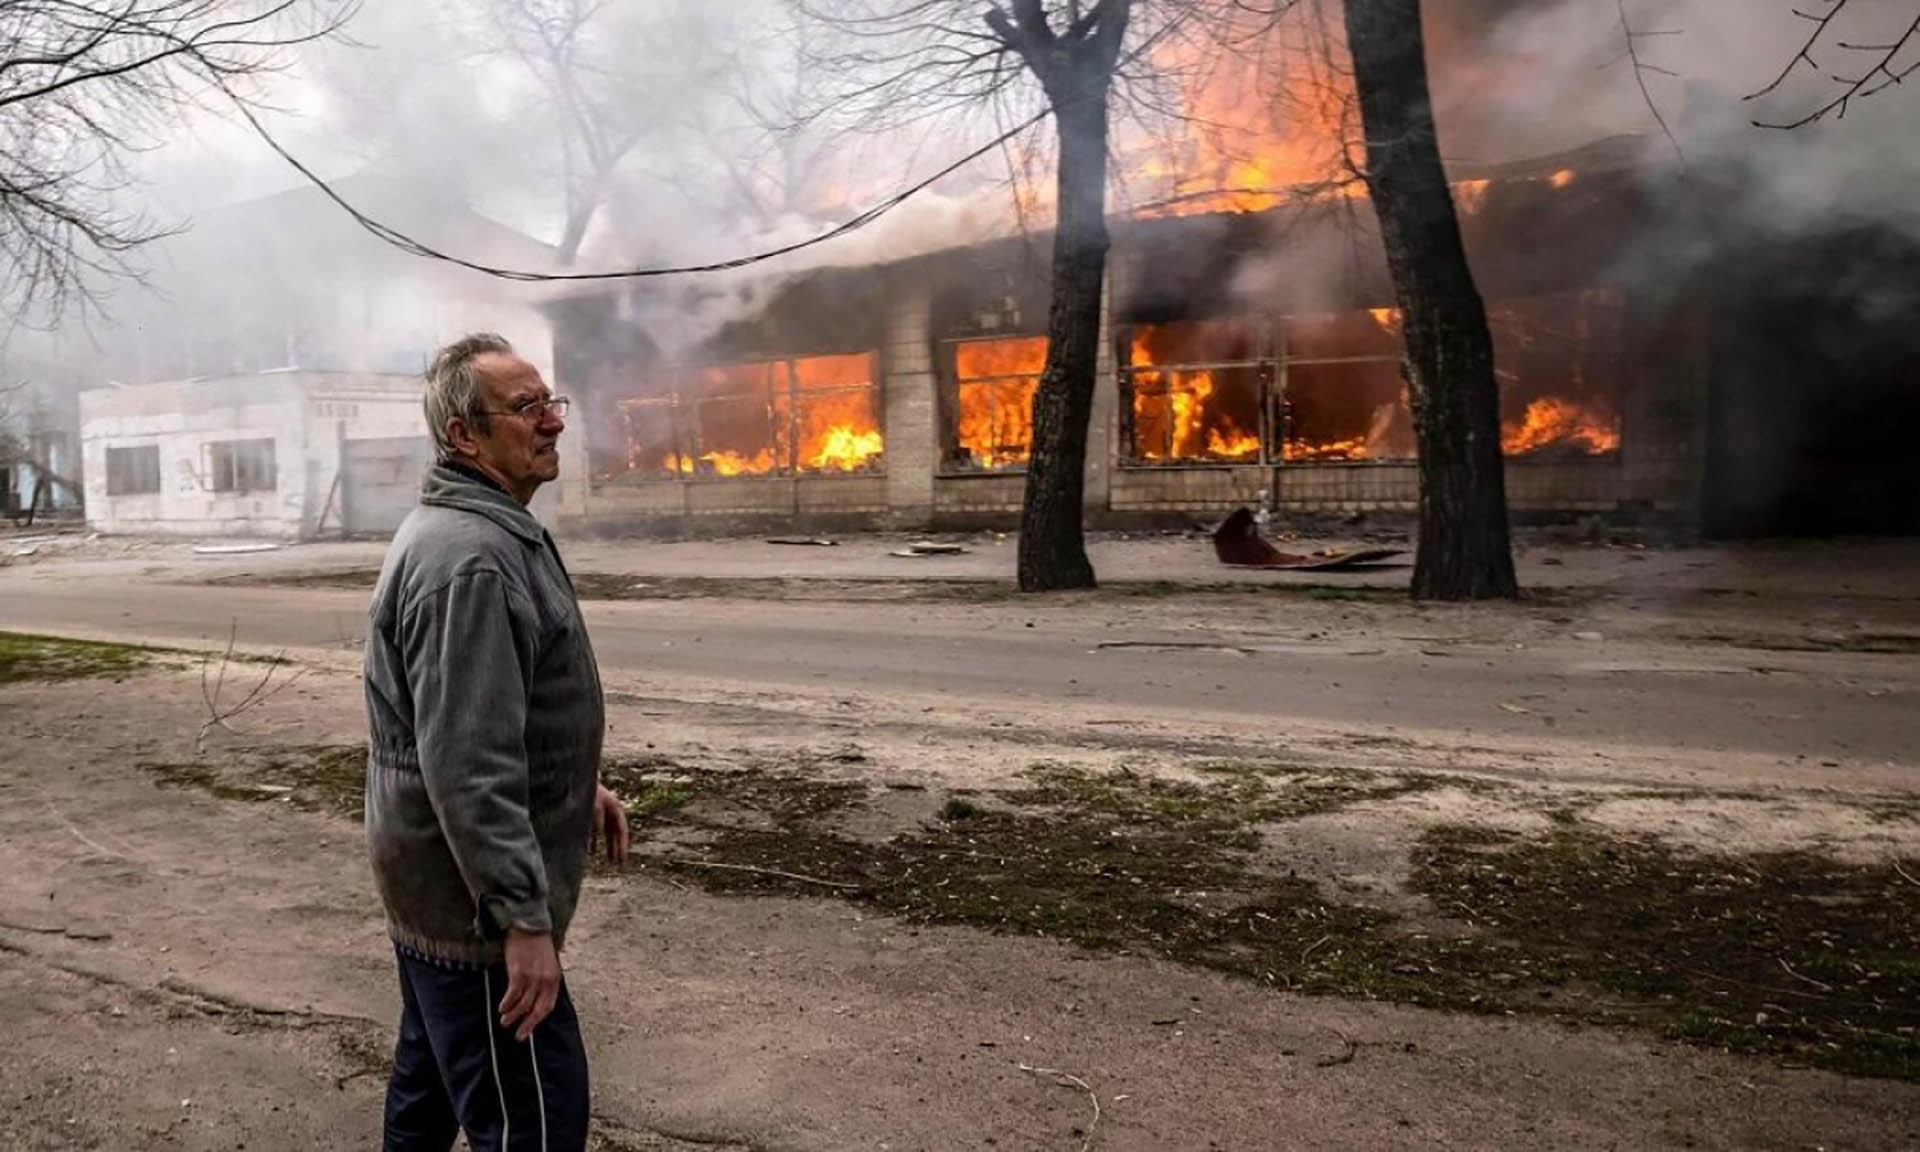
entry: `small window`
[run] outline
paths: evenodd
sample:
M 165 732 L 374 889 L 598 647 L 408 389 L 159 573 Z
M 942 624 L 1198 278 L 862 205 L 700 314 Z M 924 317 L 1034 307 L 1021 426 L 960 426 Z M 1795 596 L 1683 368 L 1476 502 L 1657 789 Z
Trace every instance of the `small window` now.
M 1047 340 L 1046 336 L 964 340 L 951 345 L 952 379 L 946 395 L 947 427 L 940 471 L 949 475 L 983 472 L 1016 472 L 1024 470 L 1031 454 L 1033 401 L 1045 366 Z
M 211 490 L 218 492 L 238 492 L 273 491 L 276 487 L 275 442 L 272 438 L 210 443 L 209 477 Z
M 148 494 L 160 492 L 160 473 L 158 445 L 142 445 L 130 447 L 107 449 L 107 490 L 109 496 Z
M 1292 464 L 1414 460 L 1417 449 L 1410 394 L 1402 369 L 1401 316 L 1397 309 L 1384 309 L 1288 317 L 1283 324 L 1285 371 L 1279 423 L 1282 436 L 1282 462 Z
M 725 477 L 831 473 L 879 472 L 884 467 L 884 444 L 875 353 L 859 353 L 669 369 L 638 382 L 633 395 L 616 402 L 625 425 L 625 457 L 616 461 L 602 457 L 598 475 L 605 477 Z
M 1259 462 L 1263 457 L 1261 412 L 1263 381 L 1260 330 L 1255 324 L 1235 322 L 1181 322 L 1139 325 L 1127 331 L 1120 349 L 1123 442 L 1128 463 Z

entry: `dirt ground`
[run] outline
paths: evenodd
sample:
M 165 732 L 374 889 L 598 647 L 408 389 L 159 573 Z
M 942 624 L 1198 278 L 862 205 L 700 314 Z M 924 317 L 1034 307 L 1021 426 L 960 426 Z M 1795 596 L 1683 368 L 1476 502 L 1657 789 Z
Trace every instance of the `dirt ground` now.
M 1909 752 L 1797 760 L 1794 754 L 1607 746 L 1605 762 L 1546 735 L 1383 735 L 1345 726 L 1292 726 L 1277 740 L 1254 715 L 1125 713 L 1076 694 L 965 697 L 871 684 L 686 681 L 615 671 L 610 752 L 640 823 L 641 861 L 593 876 L 567 960 L 594 1061 L 599 1139 L 611 1149 L 1222 1149 L 1347 1147 L 1920 1148 L 1913 1005 L 1884 1000 L 1920 976 L 1909 927 L 1857 928 L 1920 894 L 1920 776 Z M 352 643 L 297 648 L 292 686 L 211 730 L 200 657 L 0 677 L 10 748 L 0 794 L 0 1089 L 8 1148 L 346 1149 L 372 1146 L 397 994 L 341 757 L 363 734 Z M 1529 561 L 1566 591 L 1509 615 L 1421 613 L 1388 598 L 1321 593 L 1247 611 L 1283 613 L 1287 637 L 1240 638 L 1238 645 L 1287 644 L 1339 623 L 1368 660 L 1417 659 L 1418 646 L 1523 643 L 1597 656 L 1566 630 L 1607 632 L 1605 659 L 1628 665 L 1709 666 L 1843 683 L 1886 749 L 1898 748 L 1915 679 L 1908 643 L 1920 598 L 1903 553 L 1734 556 L 1543 548 Z M 1825 908 L 1819 928 L 1786 918 L 1764 970 L 1730 966 L 1678 983 L 1625 983 L 1560 936 L 1552 980 L 1481 965 L 1476 941 L 1526 957 L 1555 917 L 1481 887 L 1439 845 L 1557 845 L 1573 834 L 1639 869 L 1685 870 L 1696 859 L 1778 881 L 1719 910 Z M 1272 913 L 1329 916 L 1328 925 L 1260 936 L 1277 978 L 1248 975 L 1241 936 L 1176 947 L 1219 892 L 1164 892 L 1145 935 L 913 903 L 887 872 L 911 845 L 993 854 L 995 830 L 1034 815 L 1064 839 L 1098 827 L 1144 851 L 1156 829 L 1184 848 L 1220 834 L 1209 877 L 1306 895 Z M 739 584 L 768 577 L 814 582 L 824 629 L 858 614 L 873 628 L 1119 628 L 1150 604 L 1163 650 L 1183 628 L 1180 602 L 1147 595 L 1029 605 L 931 596 L 874 605 L 884 548 L 853 543 L 828 562 L 762 546 L 679 545 L 663 554 L 586 548 L 574 567 L 655 582 L 702 578 L 703 565 L 736 582 L 657 609 L 742 617 L 793 611 L 799 590 Z M 354 545 L 263 561 L 100 542 L 0 572 L 0 596 L 58 583 L 149 584 L 363 569 L 377 551 Z M 991 900 L 1021 899 L 1033 872 L 1005 861 L 967 874 Z M 269 666 L 234 661 L 219 700 L 240 701 Z M 1879 949 L 1861 971 L 1815 966 L 1820 948 Z M 1210 581 L 1155 560 L 1153 543 L 1109 567 Z M 1669 601 L 1595 589 L 1663 572 Z M 800 881 L 707 867 L 787 865 Z M 1660 1005 L 1705 1000 L 1701 1029 Z M 1825 1043 L 1876 1073 L 1840 1075 Z M 1807 1030 L 1778 1029 L 1781 1017 L 1824 1012 Z M 1549 705 L 1512 694 L 1516 722 Z M 1837 876 L 1856 886 L 1839 895 L 1805 886 Z M 1021 807 L 1042 783 L 1055 791 L 1042 810 Z M 1418 939 L 1425 973 L 1399 972 Z M 1368 967 L 1386 938 L 1397 962 Z M 1256 797 L 1258 815 L 1219 806 Z

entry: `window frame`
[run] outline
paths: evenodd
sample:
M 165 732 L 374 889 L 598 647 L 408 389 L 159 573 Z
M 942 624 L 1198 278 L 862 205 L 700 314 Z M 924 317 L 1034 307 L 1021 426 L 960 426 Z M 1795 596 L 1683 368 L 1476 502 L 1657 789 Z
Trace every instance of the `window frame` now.
M 257 493 L 278 491 L 278 466 L 277 437 L 247 437 L 208 442 L 205 446 L 207 490 L 216 494 L 241 496 Z M 257 477 L 255 465 L 261 463 L 257 455 L 264 447 L 264 477 Z M 257 479 L 265 481 L 261 483 L 247 483 Z
M 937 364 L 941 434 L 935 464 L 935 478 L 963 478 L 997 476 L 1024 476 L 1028 473 L 1032 450 L 1032 405 L 1044 373 L 1044 359 L 1040 370 L 1033 372 L 1008 372 L 962 378 L 959 373 L 959 347 L 970 344 L 1040 341 L 1044 347 L 1047 334 L 1027 332 L 972 335 L 941 340 L 939 346 L 940 359 Z M 1028 435 L 1027 452 L 1019 462 L 995 466 L 968 465 L 959 462 L 963 457 L 970 458 L 959 442 L 960 399 L 962 390 L 970 386 L 989 386 L 1032 381 L 1026 400 Z
M 114 498 L 158 495 L 162 490 L 159 446 L 156 442 L 143 444 L 110 445 L 105 449 L 107 495 Z M 116 461 L 128 462 L 116 467 Z M 146 486 L 150 476 L 150 486 Z M 146 465 L 150 461 L 150 470 Z
M 1123 469 L 1149 471 L 1172 469 L 1221 469 L 1268 466 L 1279 462 L 1275 441 L 1276 383 L 1283 360 L 1278 351 L 1280 319 L 1266 314 L 1252 313 L 1226 317 L 1195 317 L 1159 322 L 1143 321 L 1114 326 L 1114 358 L 1118 408 L 1117 466 Z M 1137 375 L 1148 374 L 1171 377 L 1189 373 L 1250 370 L 1254 373 L 1258 452 L 1252 457 L 1237 460 L 1174 456 L 1169 444 L 1166 456 L 1156 459 L 1137 454 Z M 1252 338 L 1252 355 L 1246 358 L 1144 365 L 1132 364 L 1135 332 L 1142 328 L 1167 327 L 1182 324 L 1238 325 L 1247 329 Z
M 881 477 L 886 473 L 884 369 L 879 349 L 863 349 L 846 352 L 818 352 L 732 361 L 709 361 L 666 366 L 653 376 L 666 382 L 665 389 L 615 400 L 631 443 L 631 411 L 638 409 L 667 409 L 671 445 L 668 452 L 678 466 L 644 471 L 629 469 L 607 478 L 610 483 L 717 482 L 829 477 Z M 867 397 L 875 428 L 882 436 L 881 448 L 864 467 L 845 469 L 812 467 L 800 461 L 802 414 L 810 397 L 856 395 Z M 766 442 L 775 462 L 769 471 L 723 475 L 712 466 L 701 431 L 703 410 L 714 405 L 744 405 L 759 400 L 766 426 Z M 811 359 L 864 357 L 869 365 L 865 382 L 802 388 L 796 364 Z M 710 371 L 744 372 L 752 368 L 766 371 L 767 388 L 701 392 L 700 375 Z

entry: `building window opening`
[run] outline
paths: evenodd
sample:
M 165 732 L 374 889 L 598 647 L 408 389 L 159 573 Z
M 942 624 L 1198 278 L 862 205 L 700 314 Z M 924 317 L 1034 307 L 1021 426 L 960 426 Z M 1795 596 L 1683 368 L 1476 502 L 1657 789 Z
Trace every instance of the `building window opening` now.
M 794 469 L 804 473 L 842 473 L 872 471 L 882 462 L 885 451 L 873 354 L 857 354 L 796 359 L 789 363 L 793 417 Z
M 1611 289 L 1494 302 L 1488 311 L 1501 397 L 1501 449 L 1508 457 L 1550 459 L 1601 457 L 1617 453 L 1622 438 L 1618 399 L 1622 379 L 1616 352 L 1622 346 L 1624 309 L 1620 295 Z
M 277 486 L 274 440 L 270 438 L 212 442 L 208 447 L 209 485 L 212 491 L 224 493 L 244 493 L 275 490 Z
M 1266 375 L 1257 327 L 1248 324 L 1221 322 L 1186 322 L 1136 326 L 1123 341 L 1120 371 L 1124 442 L 1129 463 L 1258 462 L 1263 459 L 1262 397 Z
M 686 474 L 727 477 L 768 475 L 775 471 L 779 453 L 775 414 L 774 364 L 760 363 L 706 367 L 692 370 L 683 381 L 682 395 L 688 399 L 692 453 L 669 462 L 672 470 Z
M 1045 336 L 961 341 L 950 344 L 953 359 L 948 409 L 951 431 L 942 458 L 942 471 L 949 474 L 1022 471 L 1026 468 L 1032 449 L 1032 406 L 1045 362 L 1047 343 Z
M 129 447 L 109 447 L 106 452 L 107 472 L 107 492 L 109 496 L 136 495 L 157 493 L 162 489 L 158 445 L 141 445 Z
M 859 353 L 676 369 L 646 382 L 639 394 L 618 402 L 625 433 L 624 475 L 643 478 L 763 476 L 767 475 L 878 472 L 885 460 L 875 354 Z
M 626 451 L 623 471 L 627 474 L 664 477 L 692 471 L 694 458 L 683 446 L 677 433 L 679 417 L 674 396 L 670 395 L 626 399 L 619 402 L 618 407 L 624 426 Z
M 1416 447 L 1409 392 L 1403 376 L 1398 310 L 1376 309 L 1356 312 L 1289 317 L 1283 324 L 1284 380 L 1279 405 L 1283 463 L 1363 462 L 1413 459 Z

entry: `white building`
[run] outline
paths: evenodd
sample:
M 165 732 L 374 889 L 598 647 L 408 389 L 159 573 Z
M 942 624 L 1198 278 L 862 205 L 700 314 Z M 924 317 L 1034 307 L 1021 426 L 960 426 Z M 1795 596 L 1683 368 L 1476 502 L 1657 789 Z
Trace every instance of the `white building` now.
M 65 403 L 49 398 L 47 393 L 29 384 L 0 389 L 0 515 L 17 520 L 44 515 L 62 517 L 78 510 L 82 496 L 78 486 L 79 466 L 74 457 L 74 407 L 69 398 Z
M 421 384 L 418 376 L 284 370 L 242 375 L 90 390 L 80 395 L 81 446 L 89 527 L 108 533 L 253 536 L 296 539 L 328 534 L 389 532 L 416 501 L 420 473 L 432 454 L 421 411 Z

